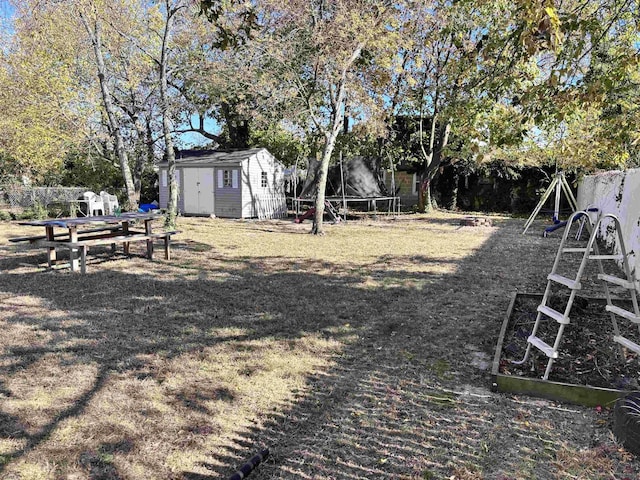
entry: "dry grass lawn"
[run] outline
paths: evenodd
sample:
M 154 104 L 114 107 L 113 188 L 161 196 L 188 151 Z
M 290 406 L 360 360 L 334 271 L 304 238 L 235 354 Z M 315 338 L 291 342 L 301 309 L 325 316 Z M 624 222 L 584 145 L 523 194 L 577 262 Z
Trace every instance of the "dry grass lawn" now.
M 512 291 L 541 292 L 559 239 L 541 237 L 539 224 L 522 236 L 523 220 L 494 217 L 494 227 L 459 227 L 460 215 L 438 213 L 362 220 L 327 226 L 327 236 L 308 236 L 310 225 L 297 225 L 288 220 L 257 222 L 182 217 L 171 261 L 143 259 L 143 244 L 132 245 L 133 258 L 109 257 L 107 248 L 91 250 L 88 275 L 72 274 L 66 269 L 46 270 L 44 252 L 20 250 L 6 241 L 8 237 L 40 233 L 12 222 L 0 225 L 0 479 L 174 479 L 197 480 L 227 478 L 259 449 L 269 448 L 272 454 L 250 477 L 254 479 L 636 479 L 640 464 L 615 443 L 609 432 L 610 413 L 535 399 L 491 393 L 488 367 Z

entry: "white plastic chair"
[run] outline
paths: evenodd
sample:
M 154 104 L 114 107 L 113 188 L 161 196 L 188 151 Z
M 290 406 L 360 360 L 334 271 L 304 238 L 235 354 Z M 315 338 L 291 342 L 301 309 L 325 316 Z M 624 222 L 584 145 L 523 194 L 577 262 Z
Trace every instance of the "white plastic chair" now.
M 105 191 L 101 191 L 100 194 L 104 207 L 104 213 L 107 215 L 114 215 L 116 209 L 119 205 L 117 197 L 114 195 L 112 195 Z
M 97 214 L 94 212 L 101 212 L 98 214 L 104 214 L 105 210 L 104 203 L 101 197 L 93 192 L 90 191 L 83 194 L 83 198 L 87 205 L 87 216 L 93 216 Z

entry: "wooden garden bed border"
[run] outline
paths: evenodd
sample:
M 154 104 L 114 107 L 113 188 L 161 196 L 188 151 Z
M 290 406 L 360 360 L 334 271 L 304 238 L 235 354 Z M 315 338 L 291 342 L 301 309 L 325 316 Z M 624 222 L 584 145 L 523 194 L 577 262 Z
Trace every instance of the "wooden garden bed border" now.
M 508 329 L 515 304 L 518 297 L 542 299 L 542 294 L 525 293 L 513 292 L 511 299 L 500 333 L 497 344 L 492 369 L 491 389 L 495 392 L 519 394 L 559 401 L 591 407 L 602 406 L 612 406 L 618 398 L 627 393 L 628 391 L 583 385 L 579 385 L 504 374 L 499 371 L 500 361 L 505 335 Z

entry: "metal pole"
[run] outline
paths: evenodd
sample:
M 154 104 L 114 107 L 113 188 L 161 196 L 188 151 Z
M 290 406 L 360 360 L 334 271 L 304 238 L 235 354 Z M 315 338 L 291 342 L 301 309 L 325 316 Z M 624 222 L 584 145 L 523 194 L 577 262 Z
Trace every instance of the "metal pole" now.
M 293 203 L 296 204 L 291 206 L 295 208 L 295 218 L 298 219 L 300 212 L 299 213 L 300 208 L 300 204 L 299 199 L 297 193 L 297 181 L 298 177 L 297 173 L 297 169 L 300 158 L 299 154 L 296 158 L 294 174 L 293 191 Z M 307 175 L 309 174 L 309 170 L 307 167 Z
M 573 211 L 578 211 L 577 201 L 571 190 L 569 183 L 568 183 L 564 174 L 562 174 L 560 181 L 566 196 L 568 200 Z
M 391 172 L 391 193 L 393 197 L 393 209 L 395 215 L 396 213 L 396 197 L 395 176 L 395 171 L 393 161 L 389 155 L 390 166 Z M 398 209 L 398 214 L 399 212 L 399 207 Z
M 344 219 L 346 222 L 347 218 L 347 206 L 345 194 L 345 188 L 343 168 L 343 153 L 341 149 L 339 156 L 340 165 L 341 181 L 341 186 L 343 206 L 343 213 Z
M 555 202 L 553 222 L 556 223 L 560 221 L 559 214 L 560 214 L 560 210 L 561 188 L 562 190 L 561 183 L 561 174 L 556 174 L 556 181 Z
M 544 193 L 544 194 L 534 210 L 527 221 L 524 230 L 521 234 L 525 234 L 546 202 L 554 188 L 556 187 L 556 183 L 558 182 L 558 178 L 555 176 L 552 182 Z

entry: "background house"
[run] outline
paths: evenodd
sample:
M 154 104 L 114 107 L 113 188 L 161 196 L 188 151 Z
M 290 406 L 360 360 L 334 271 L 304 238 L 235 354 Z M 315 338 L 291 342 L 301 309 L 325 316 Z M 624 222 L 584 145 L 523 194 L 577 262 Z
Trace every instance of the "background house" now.
M 179 188 L 178 210 L 185 215 L 214 215 L 218 217 L 235 218 L 278 218 L 284 216 L 287 212 L 284 188 L 284 166 L 264 148 L 228 151 L 222 150 L 188 150 L 176 152 L 176 178 Z M 161 209 L 167 207 L 169 195 L 168 163 L 164 162 L 159 165 L 159 201 Z
M 391 194 L 399 197 L 402 206 L 406 209 L 413 207 L 418 203 L 419 183 L 416 173 L 398 169 L 393 172 L 393 176 L 390 170 L 386 169 L 383 172 L 384 183 L 387 189 Z

